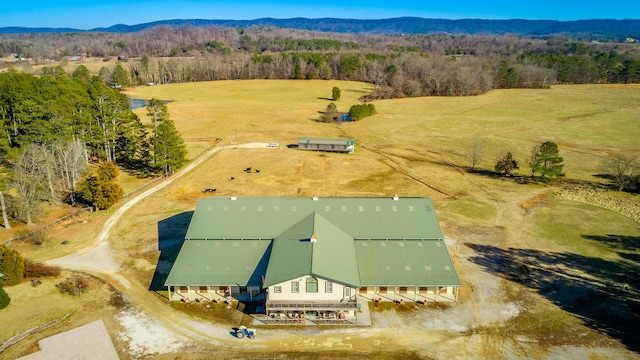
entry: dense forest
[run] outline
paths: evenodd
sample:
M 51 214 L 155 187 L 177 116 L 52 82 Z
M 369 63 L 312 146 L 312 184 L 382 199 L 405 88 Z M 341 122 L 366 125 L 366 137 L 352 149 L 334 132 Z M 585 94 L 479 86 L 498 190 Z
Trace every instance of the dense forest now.
M 474 95 L 498 88 L 534 88 L 547 87 L 555 83 L 640 83 L 640 44 L 612 42 L 581 42 L 561 37 L 543 39 L 527 37 L 484 35 L 394 35 L 331 33 L 258 26 L 253 26 L 246 29 L 216 26 L 200 27 L 189 25 L 174 27 L 164 25 L 132 33 L 40 33 L 0 35 L 0 54 L 16 54 L 39 65 L 51 60 L 64 60 L 73 55 L 83 54 L 94 57 L 122 57 L 130 60 L 122 65 L 126 73 L 117 85 L 237 79 L 337 79 L 365 81 L 376 85 L 376 93 L 371 97 L 445 96 Z M 107 84 L 113 77 L 112 70 L 105 67 L 99 74 Z
M 122 197 L 122 191 L 112 180 L 117 178 L 117 164 L 143 174 L 170 174 L 184 164 L 186 153 L 182 139 L 169 116 L 165 102 L 153 98 L 146 108 L 153 121 L 146 126 L 129 108 L 129 100 L 123 93 L 106 85 L 99 77 L 90 75 L 87 67 L 81 66 L 72 74 L 65 74 L 61 68 L 46 68 L 39 77 L 10 69 L 0 75 L 0 199 L 5 227 L 9 227 L 7 214 L 16 219 L 22 219 L 28 224 L 32 224 L 31 209 L 42 200 L 55 204 L 62 202 L 73 204 L 78 200 L 97 208 L 106 208 Z M 101 165 L 92 170 L 88 165 L 92 163 Z M 12 189 L 6 198 L 3 192 Z
M 373 93 L 366 95 L 362 100 L 419 96 L 469 96 L 500 88 L 544 88 L 556 83 L 640 83 L 640 44 L 614 42 L 583 42 L 561 37 L 540 38 L 490 35 L 394 35 L 331 33 L 260 26 L 237 28 L 218 26 L 199 27 L 188 25 L 176 27 L 164 25 L 136 32 L 124 33 L 101 32 L 0 34 L 0 54 L 17 58 L 17 62 L 0 63 L 5 69 L 0 75 L 0 195 L 5 227 L 9 226 L 6 215 L 31 224 L 30 207 L 41 201 L 74 203 L 79 199 L 96 207 L 106 207 L 122 194 L 114 185 L 117 168 L 106 164 L 117 164 L 141 174 L 169 174 L 185 163 L 184 145 L 163 103 L 154 99 L 146 108 L 153 123 L 144 125 L 129 108 L 129 99 L 117 89 L 131 85 L 235 79 L 334 79 L 364 81 L 375 85 Z M 118 56 L 119 62 L 108 62 L 95 74 L 82 64 L 70 75 L 60 66 L 46 66 L 53 63 L 63 65 L 73 54 L 108 59 Z M 30 65 L 19 72 L 10 67 L 24 62 Z M 89 163 L 98 164 L 92 171 L 87 171 Z

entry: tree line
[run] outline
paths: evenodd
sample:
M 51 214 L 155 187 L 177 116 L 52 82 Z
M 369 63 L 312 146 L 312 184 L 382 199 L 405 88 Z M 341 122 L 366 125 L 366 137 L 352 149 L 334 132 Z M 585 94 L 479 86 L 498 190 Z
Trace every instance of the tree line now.
M 154 99 L 147 106 L 148 113 L 153 120 L 151 124 L 143 124 L 139 117 L 129 109 L 129 99 L 121 92 L 108 86 L 97 76 L 91 76 L 87 68 L 81 65 L 73 74 L 65 74 L 62 68 L 45 69 L 40 77 L 11 70 L 0 74 L 0 200 L 5 228 L 11 227 L 8 218 L 20 219 L 31 226 L 33 208 L 43 200 L 53 204 L 64 202 L 74 205 L 78 199 L 97 208 L 105 209 L 122 197 L 122 190 L 111 182 L 117 177 L 117 165 L 136 170 L 140 175 L 157 174 L 168 175 L 184 164 L 186 153 L 183 141 L 172 120 L 163 101 Z M 95 170 L 90 164 L 101 164 Z
M 587 43 L 559 37 L 539 39 L 512 36 L 478 35 L 396 35 L 329 33 L 260 26 L 253 26 L 245 29 L 215 26 L 199 27 L 189 25 L 174 27 L 164 25 L 134 33 L 0 34 L 0 53 L 18 53 L 42 62 L 46 59 L 60 59 L 79 53 L 102 57 L 124 55 L 135 60 L 120 64 L 114 69 L 105 68 L 99 72 L 104 83 L 118 77 L 121 84 L 163 83 L 237 79 L 335 79 L 364 81 L 374 84 L 376 89 L 370 98 L 421 96 L 475 95 L 497 88 L 544 88 L 556 83 L 640 83 L 640 56 L 633 44 L 615 43 Z

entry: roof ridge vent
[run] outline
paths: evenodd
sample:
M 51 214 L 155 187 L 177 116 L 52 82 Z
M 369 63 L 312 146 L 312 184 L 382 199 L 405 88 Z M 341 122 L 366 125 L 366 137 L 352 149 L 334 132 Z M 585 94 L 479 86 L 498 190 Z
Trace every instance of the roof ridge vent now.
M 399 199 L 398 195 L 396 194 L 393 195 L 393 200 L 396 201 L 400 200 Z

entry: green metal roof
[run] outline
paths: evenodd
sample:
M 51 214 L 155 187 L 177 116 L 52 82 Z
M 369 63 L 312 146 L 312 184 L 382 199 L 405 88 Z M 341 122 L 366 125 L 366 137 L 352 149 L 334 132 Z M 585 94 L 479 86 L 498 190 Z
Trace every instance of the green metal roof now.
M 302 137 L 298 139 L 298 144 L 309 144 L 332 145 L 354 145 L 356 141 L 352 139 L 338 138 L 306 138 Z
M 186 235 L 186 239 L 273 239 L 311 213 L 316 212 L 356 239 L 442 239 L 443 237 L 431 200 L 424 198 L 400 198 L 396 200 L 389 198 L 351 198 L 333 197 L 316 199 L 299 197 L 239 197 L 235 200 L 225 197 L 210 197 L 199 200 Z
M 313 275 L 347 285 L 358 287 L 360 282 L 353 244 L 353 238 L 318 213 L 314 212 L 275 238 L 273 251 L 269 262 L 266 276 L 265 287 L 287 281 L 300 276 Z M 310 241 L 313 235 L 316 241 Z
M 181 286 L 215 286 L 219 285 L 228 286 L 261 286 L 263 277 L 266 272 L 267 264 L 271 250 L 271 240 L 186 240 L 183 245 L 164 285 Z
M 165 283 L 167 285 L 221 285 L 238 284 L 260 285 L 261 274 L 265 275 L 264 287 L 305 275 L 313 275 L 352 286 L 398 286 L 461 285 L 443 241 L 443 236 L 431 200 L 422 198 L 349 198 L 255 197 L 242 198 L 212 197 L 199 200 L 186 235 L 186 240 Z M 264 262 L 265 271 L 248 269 L 260 261 Z M 383 241 L 394 245 L 383 247 L 365 246 L 361 243 L 379 244 Z M 317 242 L 309 242 L 311 235 L 316 235 Z M 247 270 L 236 273 L 237 265 Z M 273 248 L 263 245 L 273 240 Z M 255 242 L 260 245 L 243 245 Z M 230 246 L 235 241 L 240 245 Z M 194 243 L 202 243 L 199 248 Z
M 356 240 L 354 244 L 358 262 L 361 286 L 417 286 L 437 286 L 441 285 L 456 286 L 461 285 L 443 240 L 399 240 Z

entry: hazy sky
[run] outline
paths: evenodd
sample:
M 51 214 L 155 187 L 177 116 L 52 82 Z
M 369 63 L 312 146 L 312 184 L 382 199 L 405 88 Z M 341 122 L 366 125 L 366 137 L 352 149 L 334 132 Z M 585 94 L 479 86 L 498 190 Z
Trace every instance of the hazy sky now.
M 339 1 L 317 0 L 277 0 L 265 1 L 247 0 L 243 1 L 233 0 L 211 1 L 194 0 L 180 1 L 120 0 L 81 0 L 41 1 L 5 0 L 0 8 L 0 27 L 11 26 L 34 27 L 66 27 L 85 29 L 122 24 L 130 25 L 167 19 L 222 19 L 245 20 L 265 17 L 280 18 L 303 17 L 310 18 L 333 17 L 339 18 L 378 19 L 405 16 L 454 19 L 469 18 L 496 19 L 539 19 L 562 20 L 597 19 L 640 19 L 640 0 L 623 0 L 595 1 L 589 0 L 463 0 L 343 0 Z

